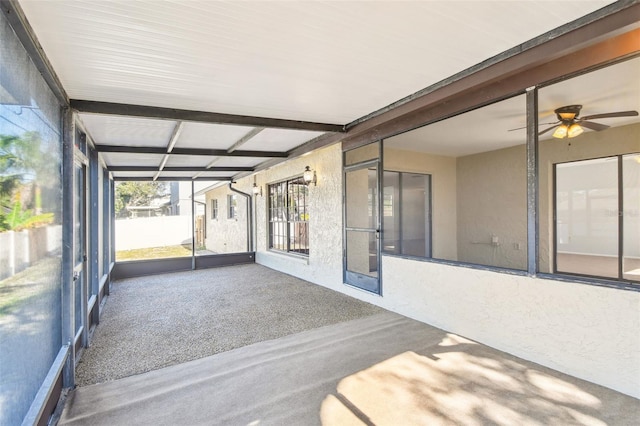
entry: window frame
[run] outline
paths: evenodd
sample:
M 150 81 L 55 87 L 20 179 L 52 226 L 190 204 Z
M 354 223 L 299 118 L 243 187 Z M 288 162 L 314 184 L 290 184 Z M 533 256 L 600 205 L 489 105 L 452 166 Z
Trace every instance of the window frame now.
M 228 194 L 227 197 L 227 219 L 232 220 L 237 220 L 237 198 L 236 194 Z
M 309 240 L 309 195 L 308 190 L 309 186 L 304 182 L 303 175 L 299 175 L 290 178 L 268 184 L 267 189 L 268 198 L 267 203 L 267 240 L 268 250 L 289 255 L 308 258 L 310 253 Z M 303 213 L 297 212 L 299 218 L 301 214 L 303 219 L 295 220 L 291 220 L 290 215 L 290 207 L 289 202 L 291 193 L 290 188 L 291 184 L 299 185 L 307 188 L 307 192 L 303 198 Z M 302 248 L 306 246 L 306 249 L 291 247 L 291 225 L 300 227 L 302 223 L 304 230 L 299 233 L 304 235 L 304 239 L 301 243 Z M 286 244 L 286 248 L 282 249 L 275 247 L 274 240 L 275 233 L 274 228 L 275 223 L 280 224 L 285 232 L 281 236 Z M 273 189 L 278 193 L 277 186 L 283 189 L 279 192 L 286 195 L 282 199 L 285 204 L 273 206 Z M 273 220 L 273 212 L 279 212 L 284 214 L 285 220 Z M 300 201 L 299 196 L 296 200 Z
M 383 188 L 381 192 L 382 212 L 381 222 L 382 238 L 381 253 L 386 255 L 399 256 L 404 258 L 423 259 L 433 259 L 432 255 L 433 251 L 433 237 L 432 233 L 433 229 L 433 183 L 433 175 L 429 173 L 410 172 L 383 168 L 382 173 Z M 423 256 L 412 254 L 407 254 L 400 252 L 396 252 L 385 249 L 385 237 L 384 214 L 385 203 L 384 184 L 384 174 L 388 172 L 398 174 L 398 187 L 399 191 L 398 210 L 398 216 L 399 218 L 398 225 L 400 236 L 400 247 L 402 247 L 403 204 L 402 206 L 403 197 L 402 193 L 403 181 L 403 175 L 419 175 L 429 178 L 427 190 L 428 192 L 428 209 L 425 213 L 427 218 L 425 222 L 425 232 L 428 237 L 426 240 L 428 243 L 428 248 L 427 253 Z
M 216 198 L 212 199 L 211 200 L 211 214 L 212 220 L 218 220 L 219 210 L 218 203 L 218 199 Z
M 579 160 L 561 161 L 552 164 L 552 203 L 553 219 L 551 223 L 552 231 L 553 256 L 552 261 L 552 274 L 556 276 L 572 276 L 598 280 L 613 281 L 635 285 L 640 284 L 640 280 L 635 280 L 624 277 L 624 270 L 623 266 L 624 258 L 624 239 L 625 235 L 624 231 L 625 215 L 619 213 L 624 211 L 623 161 L 626 156 L 633 155 L 640 155 L 640 152 L 630 152 L 583 159 Z M 558 184 L 557 167 L 565 164 L 585 162 L 596 160 L 602 160 L 608 158 L 615 158 L 617 170 L 617 203 L 619 211 L 617 217 L 617 246 L 618 252 L 617 257 L 617 277 L 601 275 L 594 275 L 576 272 L 560 270 L 558 268 L 558 202 L 557 198 L 558 188 Z

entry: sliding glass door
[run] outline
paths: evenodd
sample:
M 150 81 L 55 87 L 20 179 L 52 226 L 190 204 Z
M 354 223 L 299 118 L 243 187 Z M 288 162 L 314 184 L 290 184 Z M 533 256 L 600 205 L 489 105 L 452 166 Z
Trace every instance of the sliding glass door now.
M 555 235 L 555 270 L 559 272 L 609 278 L 640 281 L 640 154 L 625 155 L 557 164 L 555 168 L 555 204 L 556 208 Z

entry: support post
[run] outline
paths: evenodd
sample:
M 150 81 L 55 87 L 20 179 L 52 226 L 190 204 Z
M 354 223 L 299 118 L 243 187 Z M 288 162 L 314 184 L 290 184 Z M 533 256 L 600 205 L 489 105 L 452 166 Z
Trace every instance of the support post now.
M 63 371 L 63 387 L 72 389 L 75 385 L 75 357 L 74 332 L 75 304 L 73 277 L 73 221 L 74 201 L 73 197 L 74 145 L 75 126 L 72 109 L 65 108 L 63 112 L 62 157 L 62 230 L 62 263 L 61 282 L 62 301 L 61 305 L 62 311 L 62 343 L 70 347 L 69 353 L 66 359 Z
M 526 94 L 527 132 L 526 152 L 527 160 L 527 268 L 527 272 L 529 276 L 535 277 L 538 271 L 539 254 L 538 245 L 539 226 L 538 209 L 538 98 L 538 91 L 535 86 L 527 89 Z

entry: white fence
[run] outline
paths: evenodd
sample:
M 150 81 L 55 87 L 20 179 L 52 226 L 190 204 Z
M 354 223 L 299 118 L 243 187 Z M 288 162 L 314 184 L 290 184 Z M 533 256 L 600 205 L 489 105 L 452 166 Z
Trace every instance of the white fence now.
M 115 221 L 115 245 L 117 251 L 145 248 L 171 246 L 183 244 L 191 244 L 192 238 L 192 223 L 190 214 L 183 216 L 165 216 L 142 218 L 137 218 L 119 219 Z
M 38 261 L 56 252 L 61 248 L 62 230 L 62 225 L 54 225 L 19 231 L 8 231 L 0 233 L 0 280 L 3 280 L 24 270 Z

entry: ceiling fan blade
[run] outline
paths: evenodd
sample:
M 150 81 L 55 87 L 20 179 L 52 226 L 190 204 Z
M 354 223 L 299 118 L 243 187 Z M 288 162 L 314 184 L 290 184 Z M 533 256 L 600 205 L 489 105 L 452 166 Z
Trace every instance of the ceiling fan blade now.
M 551 130 L 552 130 L 558 126 L 555 125 L 553 126 L 552 126 L 546 129 L 539 132 L 538 135 L 539 136 L 550 131 Z
M 555 121 L 557 122 L 541 123 L 537 124 L 540 126 L 543 125 L 555 125 L 561 122 L 559 121 Z M 524 129 L 528 126 L 524 126 L 523 127 L 513 128 L 515 129 L 510 129 L 507 131 L 512 131 Z
M 580 121 L 579 124 L 581 126 L 592 130 L 599 131 L 604 130 L 610 127 L 610 126 L 598 123 L 587 121 Z
M 603 118 L 627 117 L 632 116 L 637 116 L 639 115 L 638 111 L 618 111 L 620 112 L 616 112 L 597 114 L 591 115 L 579 118 L 581 119 L 579 120 L 585 120 Z

